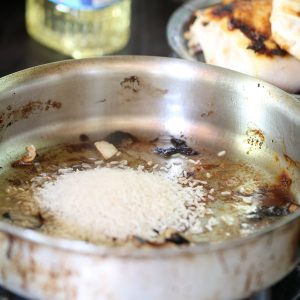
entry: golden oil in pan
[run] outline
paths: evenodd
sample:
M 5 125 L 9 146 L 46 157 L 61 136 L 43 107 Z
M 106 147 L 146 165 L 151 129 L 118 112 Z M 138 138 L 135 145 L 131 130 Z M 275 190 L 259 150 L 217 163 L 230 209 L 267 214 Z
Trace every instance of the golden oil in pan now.
M 200 181 L 207 193 L 205 201 L 207 207 L 213 211 L 213 217 L 217 222 L 210 224 L 206 223 L 211 216 L 205 216 L 203 221 L 204 229 L 202 233 L 194 234 L 183 231 L 182 235 L 189 241 L 194 243 L 219 242 L 223 240 L 235 238 L 248 235 L 262 227 L 272 223 L 289 214 L 291 210 L 299 208 L 293 202 L 293 198 L 287 190 L 282 191 L 285 195 L 283 200 L 281 190 L 271 179 L 269 175 L 254 167 L 244 163 L 227 160 L 226 155 L 222 156 L 200 149 L 200 154 L 190 157 L 179 155 L 173 155 L 167 158 L 161 156 L 154 152 L 155 146 L 166 147 L 169 143 L 167 139 L 148 142 L 140 142 L 129 136 L 117 145 L 121 154 L 111 160 L 128 161 L 128 166 L 134 169 L 142 165 L 147 172 L 159 171 L 167 177 L 177 177 L 181 174 L 187 174 Z M 57 145 L 50 148 L 37 150 L 38 156 L 33 163 L 27 166 L 12 168 L 0 176 L 0 218 L 4 221 L 20 226 L 51 234 L 51 227 L 47 227 L 48 220 L 40 217 L 38 209 L 32 199 L 32 183 L 33 179 L 44 174 L 49 180 L 54 179 L 59 169 L 70 168 L 76 171 L 98 167 L 97 162 L 103 159 L 92 142 L 88 141 L 88 137 L 83 135 L 81 143 L 64 145 Z M 80 237 L 70 236 L 68 238 L 80 239 Z M 101 241 L 106 242 L 111 244 L 111 241 Z

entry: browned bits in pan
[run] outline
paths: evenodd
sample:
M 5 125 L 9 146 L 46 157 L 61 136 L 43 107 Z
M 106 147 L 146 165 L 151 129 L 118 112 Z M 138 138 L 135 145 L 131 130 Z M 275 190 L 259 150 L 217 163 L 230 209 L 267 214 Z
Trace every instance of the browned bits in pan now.
M 180 139 L 175 138 L 171 138 L 171 140 L 170 140 L 173 146 L 173 147 L 164 148 L 156 147 L 154 151 L 154 152 L 159 154 L 164 157 L 169 157 L 173 155 L 178 153 L 183 155 L 190 156 L 198 155 L 199 153 L 195 150 L 194 150 L 186 144 L 186 142 Z

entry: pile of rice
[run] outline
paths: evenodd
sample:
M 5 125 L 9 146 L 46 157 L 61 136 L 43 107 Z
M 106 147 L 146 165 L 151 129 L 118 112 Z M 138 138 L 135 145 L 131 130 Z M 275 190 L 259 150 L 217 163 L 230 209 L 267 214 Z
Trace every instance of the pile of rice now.
M 61 230 L 89 240 L 96 240 L 101 236 L 120 239 L 126 239 L 131 236 L 139 236 L 145 239 L 152 240 L 161 232 L 167 229 L 172 229 L 178 232 L 188 230 L 193 233 L 202 233 L 202 218 L 206 214 L 205 203 L 201 202 L 204 194 L 198 187 L 185 187 L 178 183 L 176 178 L 172 179 L 168 178 L 162 174 L 131 169 L 103 168 L 99 168 L 66 173 L 58 176 L 54 181 L 48 181 L 34 191 L 34 197 L 42 214 L 50 215 L 50 223 Z

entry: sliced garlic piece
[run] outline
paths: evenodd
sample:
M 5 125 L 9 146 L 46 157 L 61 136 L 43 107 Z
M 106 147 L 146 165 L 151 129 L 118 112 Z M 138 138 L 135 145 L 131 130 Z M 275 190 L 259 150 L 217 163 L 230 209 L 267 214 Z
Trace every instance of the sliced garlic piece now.
M 101 154 L 105 160 L 107 160 L 111 158 L 118 153 L 118 149 L 112 144 L 107 142 L 108 141 L 97 141 L 99 142 L 95 142 L 94 144 L 97 149 Z
M 27 151 L 26 155 L 25 155 L 20 159 L 24 162 L 31 162 L 35 159 L 36 155 L 36 149 L 34 145 L 30 145 L 26 147 L 26 151 Z

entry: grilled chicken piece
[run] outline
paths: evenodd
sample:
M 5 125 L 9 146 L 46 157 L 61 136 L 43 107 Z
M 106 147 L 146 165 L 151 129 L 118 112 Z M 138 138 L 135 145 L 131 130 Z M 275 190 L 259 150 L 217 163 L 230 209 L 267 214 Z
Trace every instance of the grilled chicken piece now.
M 216 65 L 251 75 L 260 78 L 278 86 L 290 92 L 296 92 L 300 90 L 300 61 L 290 55 L 279 47 L 271 37 L 271 31 L 270 18 L 272 6 L 272 0 L 240 0 L 228 1 L 226 3 L 216 5 L 196 12 L 196 19 L 191 26 L 187 36 L 189 41 L 188 44 L 191 49 L 196 49 L 201 46 L 207 63 Z
M 300 0 L 273 0 L 272 14 L 271 17 L 272 35 L 274 39 L 281 48 L 284 49 L 292 55 L 299 59 L 300 59 Z

